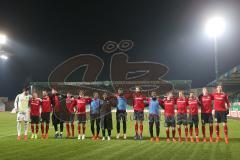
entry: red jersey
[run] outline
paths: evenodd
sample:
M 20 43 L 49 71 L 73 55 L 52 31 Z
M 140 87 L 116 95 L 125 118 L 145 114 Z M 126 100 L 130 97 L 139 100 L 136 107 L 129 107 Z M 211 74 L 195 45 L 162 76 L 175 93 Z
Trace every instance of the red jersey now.
M 189 107 L 190 111 L 189 109 L 189 114 L 193 115 L 197 115 L 198 113 L 198 99 L 196 98 L 189 98 L 188 101 Z
M 201 104 L 201 113 L 212 113 L 212 104 L 213 96 L 210 94 L 205 95 L 201 96 L 199 100 L 200 100 Z
M 165 112 L 164 110 L 165 117 L 166 116 L 174 116 L 175 114 L 175 105 L 176 103 L 174 99 L 172 98 L 169 100 L 168 101 L 166 97 L 163 101 L 164 107 Z
M 176 101 L 178 112 L 179 113 L 183 114 L 184 112 L 184 114 L 187 113 L 188 99 L 184 97 L 182 98 L 183 97 L 179 97 L 179 99 L 178 97 Z
M 30 106 L 30 115 L 33 116 L 40 116 L 40 112 L 41 100 L 38 98 L 34 99 L 33 97 L 32 100 L 31 98 L 29 102 Z
M 214 109 L 217 111 L 226 111 L 226 107 L 225 105 L 227 104 L 228 109 L 230 105 L 227 94 L 223 93 L 215 93 L 213 94 L 214 100 Z
M 52 111 L 51 104 L 51 100 L 49 96 L 46 96 L 42 98 L 42 112 L 51 112 Z
M 66 107 L 69 113 L 74 113 L 74 108 L 76 104 L 75 100 L 73 98 L 69 97 L 67 97 L 66 100 Z
M 135 111 L 143 111 L 145 107 L 145 105 L 144 101 L 146 101 L 146 97 L 144 95 L 140 94 L 134 94 L 133 97 L 133 107 Z
M 86 112 L 86 105 L 91 102 L 91 98 L 77 97 L 79 98 L 75 99 L 75 101 L 77 108 L 77 113 L 80 114 L 85 114 Z

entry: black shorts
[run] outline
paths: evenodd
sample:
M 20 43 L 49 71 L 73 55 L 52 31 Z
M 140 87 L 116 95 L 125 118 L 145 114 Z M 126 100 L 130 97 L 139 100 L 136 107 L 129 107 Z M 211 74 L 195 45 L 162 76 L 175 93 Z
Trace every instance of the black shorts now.
M 188 119 L 188 123 L 191 125 L 195 124 L 194 125 L 194 126 L 198 126 L 199 122 L 199 119 L 198 114 L 194 115 L 192 115 L 190 114 Z
M 167 127 L 176 127 L 176 125 L 175 116 L 165 116 L 165 122 L 164 126 Z
M 53 125 L 56 124 L 64 123 L 64 121 L 60 119 L 60 118 L 56 116 L 56 113 L 53 113 L 52 116 L 52 123 Z
M 90 118 L 91 122 L 93 120 L 98 120 L 99 119 L 100 121 L 100 114 L 90 114 Z
M 126 121 L 127 117 L 127 112 L 125 111 L 117 111 L 116 114 L 116 118 L 117 122 L 120 122 L 122 119 L 122 121 Z
M 207 123 L 212 124 L 213 122 L 213 118 L 212 113 L 201 113 L 201 120 L 203 125 Z
M 153 122 L 158 123 L 160 122 L 160 116 L 158 115 L 153 114 L 149 114 L 149 123 L 155 123 Z
M 50 123 L 50 112 L 42 112 L 41 115 L 41 122 Z
M 69 122 L 72 122 L 70 123 L 74 122 L 75 118 L 75 113 L 70 113 L 69 116 Z
M 40 117 L 38 116 L 32 116 L 31 114 L 30 119 L 31 117 L 31 123 L 36 124 L 38 124 L 40 121 Z
M 134 120 L 140 121 L 144 121 L 144 111 L 138 111 L 134 110 Z
M 78 121 L 78 123 L 86 123 L 86 114 L 79 114 L 77 115 Z
M 215 118 L 217 119 L 217 123 L 227 123 L 227 112 L 225 111 L 215 111 Z
M 183 113 L 182 115 L 182 113 L 178 113 L 177 116 L 177 125 L 183 125 L 181 124 L 186 125 L 187 125 L 187 114 Z

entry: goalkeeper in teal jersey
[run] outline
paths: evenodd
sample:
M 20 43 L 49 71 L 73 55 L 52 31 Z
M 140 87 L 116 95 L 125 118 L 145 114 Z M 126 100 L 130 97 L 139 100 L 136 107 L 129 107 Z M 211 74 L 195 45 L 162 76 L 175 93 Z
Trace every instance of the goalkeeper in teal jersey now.
M 14 108 L 17 114 L 17 132 L 18 136 L 17 139 L 20 140 L 21 138 L 21 123 L 24 122 L 24 139 L 26 142 L 27 138 L 28 127 L 29 115 L 29 100 L 31 99 L 31 95 L 29 95 L 29 89 L 27 88 L 25 88 L 21 94 L 17 95 L 17 96 L 14 103 Z

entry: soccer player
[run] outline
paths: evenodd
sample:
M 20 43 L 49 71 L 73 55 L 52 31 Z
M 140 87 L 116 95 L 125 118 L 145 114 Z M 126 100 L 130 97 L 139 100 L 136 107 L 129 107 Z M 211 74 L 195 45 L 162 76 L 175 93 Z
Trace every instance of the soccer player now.
M 179 136 L 179 142 L 182 142 L 181 131 L 181 125 L 184 125 L 185 131 L 185 140 L 187 143 L 188 139 L 188 134 L 187 117 L 187 113 L 188 99 L 184 96 L 184 92 L 183 91 L 179 91 L 179 96 L 176 101 L 177 107 L 177 125 Z
M 75 105 L 76 105 L 75 101 L 70 92 L 67 93 L 66 102 L 66 106 L 68 114 L 68 120 L 66 122 L 67 138 L 71 137 L 74 138 L 74 127 L 75 111 Z M 70 125 L 71 127 L 72 134 L 70 131 Z
M 156 142 L 159 142 L 160 140 L 159 136 L 160 132 L 160 114 L 159 109 L 160 111 L 160 105 L 162 105 L 162 100 L 158 98 L 157 97 L 156 92 L 152 92 L 151 94 L 151 98 L 147 98 L 149 99 L 147 100 L 149 105 L 149 130 L 151 138 L 150 141 L 154 141 L 153 130 L 153 126 L 155 122 L 156 130 Z
M 38 132 L 39 128 L 40 114 L 41 103 L 41 99 L 38 98 L 38 95 L 35 91 L 32 96 L 32 97 L 29 102 L 30 104 L 30 112 L 31 124 L 31 128 L 32 134 L 31 139 L 37 139 Z M 34 127 L 36 127 L 35 129 L 35 133 L 34 131 Z
M 86 105 L 91 102 L 91 98 L 88 98 L 84 96 L 84 92 L 85 91 L 81 90 L 80 89 L 79 96 L 75 101 L 77 107 L 77 111 L 78 125 L 78 140 L 83 140 L 85 139 L 85 135 L 86 125 L 85 127 L 86 121 Z M 83 134 L 81 134 L 81 126 L 82 128 Z
M 167 97 L 163 99 L 163 103 L 165 119 L 165 126 L 166 128 L 167 142 L 171 141 L 170 140 L 170 126 L 172 130 L 172 139 L 174 143 L 176 141 L 175 136 L 176 131 L 175 127 L 176 129 L 175 113 L 175 106 L 176 102 L 173 96 L 172 92 L 168 92 L 170 93 L 167 93 Z
M 29 90 L 28 88 L 24 88 L 22 93 L 17 95 L 14 104 L 14 110 L 16 111 L 17 115 L 17 133 L 18 135 L 17 140 L 21 140 L 21 123 L 24 122 L 24 140 L 27 141 L 28 128 L 29 114 L 29 101 L 31 98 L 31 96 L 29 94 Z
M 124 90 L 120 88 L 119 87 L 118 92 L 115 96 L 117 100 L 117 109 L 116 113 L 117 127 L 117 134 L 116 138 L 119 139 L 120 137 L 120 124 L 122 120 L 123 128 L 123 135 L 124 139 L 127 139 L 126 132 L 126 128 L 127 124 L 126 126 L 127 112 L 126 113 L 127 105 L 127 98 L 124 94 L 123 91 Z
M 199 142 L 199 136 L 198 138 L 199 133 L 198 124 L 199 124 L 198 109 L 198 99 L 194 94 L 193 92 L 190 92 L 189 99 L 188 98 L 189 110 L 189 118 L 190 132 L 190 136 L 191 142 L 194 142 L 193 133 L 193 124 L 195 128 L 196 143 L 197 142 Z
M 212 95 L 208 93 L 208 91 L 206 87 L 205 86 L 202 90 L 203 94 L 199 95 L 199 101 L 201 108 L 201 116 L 202 126 L 203 142 L 207 142 L 205 130 L 205 126 L 208 122 L 209 126 L 210 137 L 209 141 L 212 142 L 213 142 L 213 137 L 212 139 L 213 131 L 213 124 L 212 107 L 212 103 L 213 97 Z
M 42 96 L 43 94 L 42 101 L 42 105 L 41 120 L 41 125 L 42 139 L 48 139 L 48 133 L 50 120 L 50 116 L 52 109 L 51 104 L 51 100 L 46 90 L 45 90 L 43 91 L 42 92 Z M 46 126 L 44 128 L 44 124 L 45 122 Z M 45 129 L 45 134 L 44 132 Z
M 61 139 L 63 138 L 63 134 L 64 122 L 61 118 L 60 115 L 62 111 L 62 110 L 60 102 L 62 100 L 62 96 L 59 94 L 58 93 L 56 89 L 52 89 L 51 101 L 53 109 L 52 120 L 52 122 L 54 126 L 55 132 L 55 138 L 59 138 Z M 60 133 L 59 135 L 58 126 L 60 123 Z
M 137 86 L 134 94 L 133 95 L 133 104 L 134 112 L 135 128 L 135 135 L 134 139 L 136 140 L 138 139 L 142 140 L 143 136 L 142 138 L 143 129 L 144 113 L 145 104 L 146 98 L 141 92 L 141 91 L 140 87 Z M 140 129 L 140 135 L 138 130 L 138 129 Z
M 94 92 L 93 95 L 93 97 L 90 104 L 90 116 L 91 126 L 91 130 L 93 137 L 92 135 L 92 140 L 97 140 L 99 139 L 100 125 L 100 103 L 99 94 L 96 92 Z M 94 125 L 96 124 L 96 131 L 97 131 L 95 135 L 95 129 Z
M 222 85 L 218 85 L 216 89 L 216 93 L 213 94 L 214 100 L 214 102 L 215 116 L 217 120 L 216 127 L 216 132 L 217 136 L 216 141 L 217 143 L 220 139 L 219 132 L 219 123 L 223 123 L 225 139 L 225 143 L 227 144 L 229 143 L 228 136 L 227 118 L 227 116 L 230 105 L 227 94 L 223 92 Z
M 105 138 L 105 132 L 107 129 L 108 135 L 107 139 L 110 140 L 111 140 L 111 131 L 113 127 L 112 124 L 112 115 L 111 110 L 112 104 L 109 97 L 108 96 L 106 92 L 104 93 L 103 94 L 103 98 L 100 102 L 100 113 L 101 121 L 100 119 L 101 123 L 100 121 L 102 132 L 102 139 L 104 142 Z

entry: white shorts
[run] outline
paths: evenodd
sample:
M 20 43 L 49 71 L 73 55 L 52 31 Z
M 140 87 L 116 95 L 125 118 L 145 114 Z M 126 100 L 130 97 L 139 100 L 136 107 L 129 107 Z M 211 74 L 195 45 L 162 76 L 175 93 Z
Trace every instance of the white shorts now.
M 23 121 L 28 122 L 29 120 L 29 114 L 24 112 L 21 112 L 17 113 L 17 121 Z

